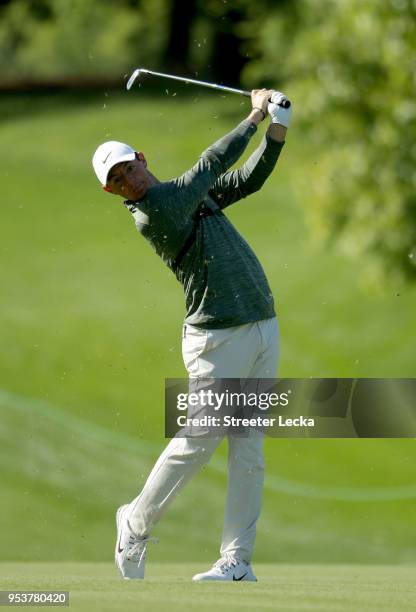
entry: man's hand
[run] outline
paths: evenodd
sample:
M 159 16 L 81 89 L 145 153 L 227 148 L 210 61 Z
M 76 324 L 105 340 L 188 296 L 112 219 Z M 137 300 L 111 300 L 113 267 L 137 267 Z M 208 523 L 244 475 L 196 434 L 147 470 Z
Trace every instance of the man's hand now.
M 292 105 L 287 109 L 278 105 L 278 103 L 284 94 L 275 90 L 272 94 L 270 103 L 268 105 L 268 111 L 271 118 L 271 123 L 267 132 L 272 139 L 280 142 L 284 142 L 286 134 L 287 128 L 290 122 L 292 111 Z
M 269 101 L 273 93 L 273 90 L 269 90 L 264 88 L 257 90 L 252 90 L 251 95 L 251 100 L 253 109 L 257 108 L 263 111 L 266 116 L 267 112 L 267 109 Z
M 253 109 L 249 116 L 250 120 L 257 125 L 264 119 L 267 113 L 267 109 L 269 101 L 273 93 L 273 90 L 269 90 L 264 88 L 260 89 L 252 90 L 251 95 L 252 109 Z
M 251 95 L 252 106 L 253 108 L 248 118 L 257 125 L 264 119 L 267 110 L 271 118 L 271 124 L 267 131 L 268 136 L 279 142 L 284 142 L 286 134 L 287 128 L 289 124 L 292 112 L 292 108 L 286 109 L 278 105 L 283 95 L 281 92 L 270 90 L 263 88 L 264 89 L 252 90 Z
M 267 109 L 273 123 L 281 125 L 288 128 L 290 122 L 292 111 L 292 107 L 286 108 L 278 105 L 280 101 L 285 98 L 284 94 L 278 91 L 274 91 L 271 96 L 271 100 L 267 107 Z

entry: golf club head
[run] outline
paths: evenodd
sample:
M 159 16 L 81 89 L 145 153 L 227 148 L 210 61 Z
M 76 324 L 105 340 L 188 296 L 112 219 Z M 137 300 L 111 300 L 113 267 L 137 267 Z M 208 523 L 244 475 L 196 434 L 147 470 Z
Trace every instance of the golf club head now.
M 135 81 L 140 74 L 140 69 L 138 68 L 134 70 L 128 81 L 126 86 L 127 90 L 130 90 Z

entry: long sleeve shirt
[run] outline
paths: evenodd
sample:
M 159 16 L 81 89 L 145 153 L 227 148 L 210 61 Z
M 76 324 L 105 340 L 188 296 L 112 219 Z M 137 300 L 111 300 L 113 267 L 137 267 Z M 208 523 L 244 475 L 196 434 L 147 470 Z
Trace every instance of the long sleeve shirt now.
M 246 119 L 233 130 L 203 152 L 195 165 L 182 175 L 169 181 L 163 182 L 149 188 L 144 198 L 136 202 L 126 201 L 125 205 L 133 215 L 137 229 L 148 241 L 167 266 L 173 271 L 184 290 L 186 305 L 185 323 L 204 329 L 225 328 L 269 318 L 275 315 L 273 296 L 261 265 L 253 251 L 223 212 L 224 208 L 260 189 L 275 166 L 283 144 L 273 140 L 266 135 L 259 146 L 239 170 L 228 171 L 244 151 L 250 139 L 257 129 L 255 124 Z

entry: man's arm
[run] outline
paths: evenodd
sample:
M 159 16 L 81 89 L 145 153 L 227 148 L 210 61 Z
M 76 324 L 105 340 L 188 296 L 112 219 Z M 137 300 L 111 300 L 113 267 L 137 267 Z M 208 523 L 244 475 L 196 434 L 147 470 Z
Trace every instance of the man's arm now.
M 175 198 L 175 212 L 180 215 L 189 215 L 194 213 L 202 201 L 219 177 L 232 165 L 237 161 L 244 151 L 252 135 L 256 132 L 258 123 L 262 120 L 270 91 L 265 90 L 253 90 L 252 95 L 252 102 L 253 108 L 248 117 L 233 130 L 208 148 L 202 153 L 197 163 L 189 170 L 179 177 L 162 184 L 160 188 L 165 194 L 167 199 Z
M 209 193 L 222 209 L 249 195 L 259 190 L 273 170 L 276 164 L 283 146 L 286 132 L 286 128 L 281 125 L 271 123 L 265 136 L 259 146 L 244 164 L 241 168 L 224 174 L 216 181 Z

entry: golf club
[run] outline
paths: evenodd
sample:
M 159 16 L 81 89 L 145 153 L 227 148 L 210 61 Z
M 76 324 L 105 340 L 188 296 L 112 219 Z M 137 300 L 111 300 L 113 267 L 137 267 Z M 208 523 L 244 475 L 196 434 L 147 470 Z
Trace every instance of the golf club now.
M 243 95 L 247 97 L 251 97 L 251 92 L 249 91 L 216 84 L 194 79 L 187 78 L 169 74 L 157 72 L 144 68 L 135 68 L 127 83 L 127 90 L 130 90 L 137 78 L 142 74 L 148 74 L 154 76 L 161 77 L 210 88 L 231 93 Z M 279 104 L 285 108 L 289 108 L 291 104 L 290 100 L 288 98 L 284 98 Z

